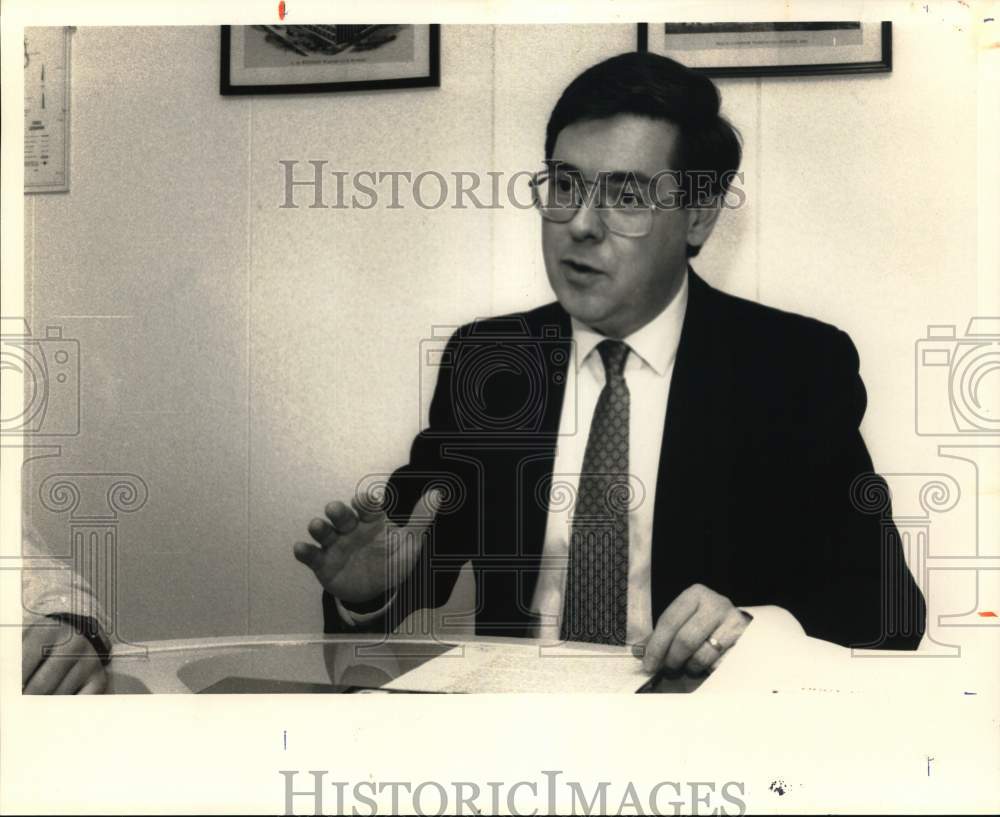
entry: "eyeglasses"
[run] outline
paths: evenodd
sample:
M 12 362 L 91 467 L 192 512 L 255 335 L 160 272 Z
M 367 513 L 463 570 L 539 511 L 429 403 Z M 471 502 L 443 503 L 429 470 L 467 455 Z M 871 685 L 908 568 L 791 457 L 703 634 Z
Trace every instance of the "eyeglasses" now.
M 602 174 L 594 181 L 584 180 L 578 172 L 556 168 L 535 173 L 531 180 L 533 203 L 545 220 L 560 223 L 570 223 L 582 205 L 593 208 L 602 222 L 609 231 L 620 236 L 638 238 L 650 234 L 655 206 L 649 199 L 648 191 L 643 190 L 634 177 L 621 179 Z

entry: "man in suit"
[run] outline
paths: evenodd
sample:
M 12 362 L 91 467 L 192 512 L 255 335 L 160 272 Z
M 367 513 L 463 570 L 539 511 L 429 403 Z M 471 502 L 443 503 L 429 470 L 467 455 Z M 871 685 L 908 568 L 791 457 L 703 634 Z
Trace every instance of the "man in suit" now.
M 443 351 L 428 426 L 414 441 L 409 463 L 394 474 L 381 501 L 332 502 L 308 527 L 314 543 L 298 542 L 293 551 L 323 584 L 326 631 L 394 628 L 411 610 L 445 603 L 464 564 L 471 562 L 476 582 L 476 633 L 644 645 L 644 667 L 704 673 L 740 638 L 752 618 L 741 607 L 772 606 L 794 617 L 809 635 L 851 646 L 914 649 L 924 632 L 925 602 L 908 571 L 894 527 L 864 512 L 864 493 L 880 486 L 858 428 L 867 402 L 850 337 L 832 326 L 723 294 L 702 281 L 688 263 L 711 234 L 741 157 L 738 136 L 719 114 L 720 96 L 711 81 L 662 56 L 634 53 L 612 58 L 585 71 L 566 88 L 551 114 L 546 135 L 546 169 L 533 180 L 536 204 L 543 219 L 543 257 L 558 302 L 521 314 L 475 322 L 458 330 Z

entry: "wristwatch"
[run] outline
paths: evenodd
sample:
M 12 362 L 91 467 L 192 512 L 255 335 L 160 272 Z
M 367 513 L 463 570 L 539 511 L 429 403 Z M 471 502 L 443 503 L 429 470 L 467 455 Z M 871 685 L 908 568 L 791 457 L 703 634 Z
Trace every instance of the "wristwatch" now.
M 101 661 L 102 665 L 108 665 L 111 659 L 111 642 L 101 630 L 99 623 L 92 617 L 63 612 L 47 614 L 48 617 L 70 624 L 80 634 L 84 636 L 93 647 Z

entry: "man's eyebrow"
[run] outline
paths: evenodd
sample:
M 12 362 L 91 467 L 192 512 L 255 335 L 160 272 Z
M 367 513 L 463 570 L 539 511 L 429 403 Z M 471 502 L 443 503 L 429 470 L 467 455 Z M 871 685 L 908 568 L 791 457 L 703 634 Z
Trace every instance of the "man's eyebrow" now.
M 612 171 L 599 171 L 598 175 L 603 174 L 609 181 L 616 182 L 622 182 L 631 179 L 641 184 L 647 184 L 652 181 L 651 177 L 640 171 L 630 170 L 616 170 Z M 571 163 L 559 160 L 553 160 L 554 169 L 561 171 L 565 171 L 577 173 L 582 175 L 582 171 L 577 167 Z
M 651 181 L 650 177 L 640 171 L 622 171 L 618 170 L 608 173 L 608 177 L 610 181 L 621 182 L 632 180 L 642 184 L 647 184 Z

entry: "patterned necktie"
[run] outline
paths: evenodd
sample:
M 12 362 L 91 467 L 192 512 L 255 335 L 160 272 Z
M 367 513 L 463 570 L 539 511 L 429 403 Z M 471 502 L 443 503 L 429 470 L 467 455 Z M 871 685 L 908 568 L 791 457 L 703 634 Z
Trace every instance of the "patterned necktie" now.
M 605 367 L 605 383 L 594 412 L 580 476 L 571 534 L 561 633 L 562 640 L 624 645 L 626 639 L 629 541 L 628 510 L 629 436 L 629 393 L 623 374 L 629 347 L 621 341 L 604 340 L 597 347 Z

